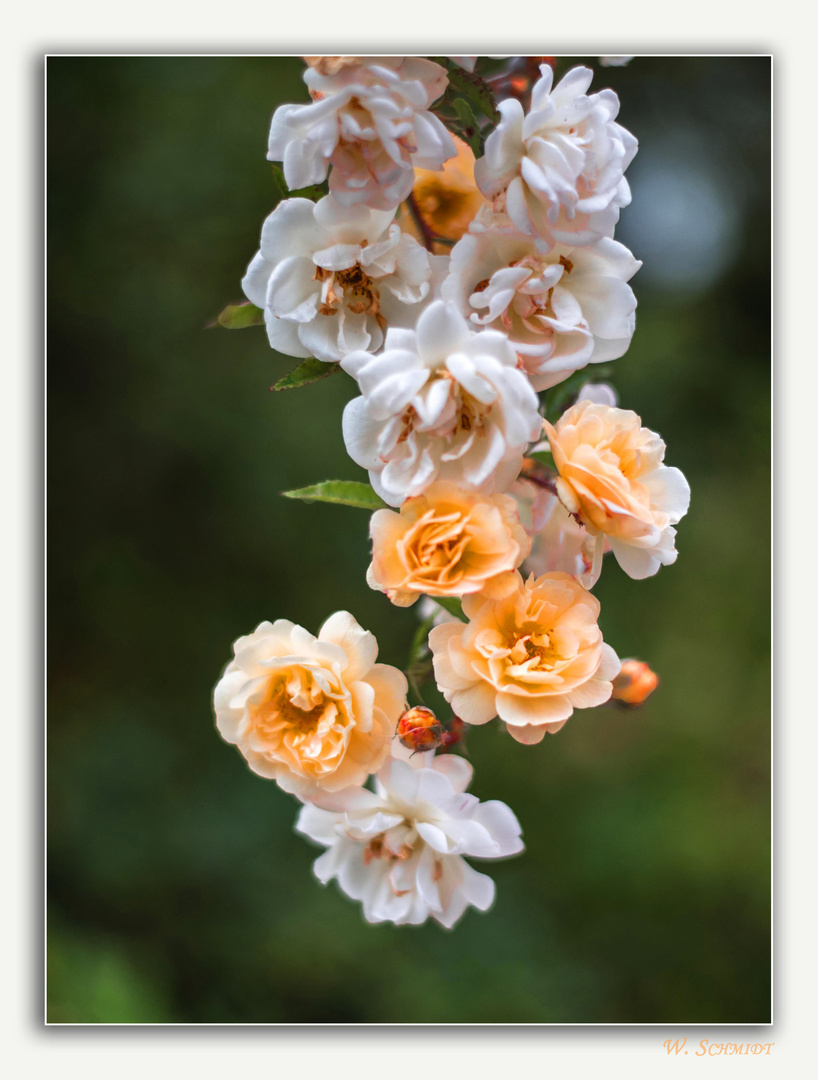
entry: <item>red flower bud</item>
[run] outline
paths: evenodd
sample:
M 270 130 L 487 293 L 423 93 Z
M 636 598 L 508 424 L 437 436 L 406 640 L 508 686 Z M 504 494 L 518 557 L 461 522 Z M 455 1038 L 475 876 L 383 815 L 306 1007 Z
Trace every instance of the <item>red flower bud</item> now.
M 457 716 L 453 716 L 448 729 L 443 732 L 442 737 L 442 750 L 445 751 L 463 740 L 468 725 Z
M 421 706 L 412 707 L 402 715 L 397 725 L 397 736 L 403 746 L 415 752 L 423 752 L 434 750 L 441 745 L 443 734 L 442 726 L 431 709 Z

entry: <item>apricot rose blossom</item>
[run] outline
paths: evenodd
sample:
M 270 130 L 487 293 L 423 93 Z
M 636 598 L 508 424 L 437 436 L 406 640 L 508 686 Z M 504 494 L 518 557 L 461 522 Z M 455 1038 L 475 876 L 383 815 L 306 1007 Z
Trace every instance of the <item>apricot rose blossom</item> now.
M 484 495 L 467 492 L 450 483 L 437 482 L 422 495 L 404 501 L 399 513 L 387 509 L 376 511 L 371 517 L 370 532 L 373 543 L 373 558 L 367 574 L 369 586 L 385 592 L 397 606 L 410 606 L 423 595 L 457 597 L 476 592 L 493 597 L 503 596 L 516 587 L 516 570 L 530 550 L 531 542 L 519 519 L 514 499 L 504 494 Z
M 629 576 L 638 580 L 655 574 L 661 565 L 671 565 L 677 558 L 674 526 L 689 508 L 690 488 L 681 470 L 664 465 L 665 444 L 657 434 L 642 426 L 637 413 L 582 399 L 564 413 L 555 426 L 542 422 L 559 476 L 556 485 L 558 496 L 569 513 L 577 515 L 584 527 L 595 537 L 596 550 L 601 554 L 606 538 L 618 563 Z
M 588 244 L 613 233 L 621 209 L 632 201 L 629 186 L 623 174 L 637 152 L 638 143 L 634 136 L 615 121 L 619 108 L 618 96 L 610 89 L 587 95 L 593 75 L 589 68 L 574 67 L 553 87 L 553 69 L 547 64 L 541 65 L 541 77 L 534 85 L 529 112 L 525 113 L 520 102 L 512 97 L 499 103 L 501 122 L 486 140 L 485 155 L 475 163 L 475 178 L 484 195 L 507 213 L 519 231 L 540 237 L 551 245 L 560 242 L 575 246 Z
M 302 807 L 296 829 L 327 849 L 314 864 L 314 873 L 323 884 L 335 878 L 344 893 L 363 904 L 364 917 L 371 923 L 421 924 L 430 917 L 450 929 L 470 905 L 484 911 L 491 905 L 496 891 L 492 879 L 474 870 L 462 856 L 496 859 L 523 851 L 519 823 L 510 809 L 500 801 L 482 802 L 466 792 L 473 770 L 464 758 L 450 755 L 411 754 L 394 741 L 393 756 L 377 773 L 374 792 L 355 788 Z
M 439 169 L 456 152 L 450 133 L 428 107 L 445 91 L 449 79 L 443 66 L 420 57 L 334 57 L 335 64 L 311 66 L 303 75 L 314 102 L 305 105 L 287 104 L 279 106 L 273 117 L 268 144 L 268 159 L 282 162 L 286 183 L 291 190 L 323 182 L 331 165 L 330 190 L 344 207 L 360 203 L 381 210 L 394 210 L 412 191 L 414 168 Z
M 541 432 L 538 400 L 525 374 L 518 369 L 515 351 L 504 334 L 491 330 L 475 333 L 454 305 L 435 300 L 422 312 L 414 330 L 388 328 L 383 352 L 378 357 L 359 350 L 344 357 L 341 367 L 356 379 L 362 394 L 347 405 L 343 417 L 343 432 L 348 454 L 369 472 L 372 487 L 390 506 L 399 506 L 409 497 L 422 494 L 437 479 L 452 481 L 467 489 L 488 492 L 508 490 L 521 468 L 524 449 Z
M 414 320 L 416 307 L 429 295 L 433 259 L 411 236 L 402 233 L 391 213 L 360 207 L 344 208 L 329 195 L 318 202 L 294 197 L 279 204 L 263 225 L 260 247 L 241 284 L 248 299 L 263 310 L 271 347 L 293 357 L 314 357 L 330 363 L 357 349 L 379 349 L 387 325 L 409 326 Z
M 603 704 L 611 697 L 613 680 L 621 666 L 612 648 L 604 643 L 598 624 L 600 602 L 571 575 L 552 571 L 537 578 L 519 579 L 516 591 L 502 600 L 491 600 L 478 595 L 465 597 L 461 605 L 469 623 L 447 622 L 433 628 L 429 636 L 437 685 L 457 716 L 470 725 L 485 724 L 497 715 L 517 741 L 530 745 L 559 730 L 577 708 L 590 708 Z
M 236 640 L 233 658 L 213 692 L 217 726 L 224 740 L 237 746 L 254 772 L 276 781 L 282 789 L 303 799 L 350 786 L 359 786 L 385 762 L 397 721 L 405 706 L 408 682 L 402 672 L 391 666 L 376 663 L 378 646 L 373 634 L 362 629 L 350 613 L 341 611 L 331 616 L 322 626 L 317 637 L 286 619 L 261 623 L 252 634 Z

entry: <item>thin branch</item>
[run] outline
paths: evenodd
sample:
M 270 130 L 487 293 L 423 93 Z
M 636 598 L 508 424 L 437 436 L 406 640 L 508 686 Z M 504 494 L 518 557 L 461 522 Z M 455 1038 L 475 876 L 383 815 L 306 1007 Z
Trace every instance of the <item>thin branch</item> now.
M 424 220 L 416 201 L 413 193 L 410 192 L 406 200 L 407 205 L 418 228 L 421 233 L 424 245 L 430 253 L 434 253 L 434 248 L 435 234 Z

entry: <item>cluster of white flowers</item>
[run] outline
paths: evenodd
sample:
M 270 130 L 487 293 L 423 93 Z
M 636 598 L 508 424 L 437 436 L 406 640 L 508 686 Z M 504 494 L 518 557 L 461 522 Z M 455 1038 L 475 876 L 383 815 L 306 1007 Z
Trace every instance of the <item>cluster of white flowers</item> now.
M 240 640 L 213 697 L 219 731 L 262 774 L 302 801 L 297 830 L 327 849 L 314 866 L 322 883 L 334 878 L 372 922 L 421 923 L 430 917 L 450 928 L 470 904 L 484 911 L 494 899 L 494 884 L 462 858 L 498 858 L 521 852 L 520 827 L 509 807 L 466 794 L 472 768 L 452 751 L 465 727 L 500 718 L 518 742 L 531 746 L 562 727 L 575 709 L 593 708 L 614 697 L 633 705 L 658 682 L 650 671 L 618 693 L 620 661 L 600 633 L 594 587 L 608 550 L 631 578 L 647 577 L 676 559 L 674 526 L 687 511 L 690 491 L 681 471 L 664 465 L 665 444 L 603 384 L 588 384 L 553 399 L 554 388 L 592 364 L 620 359 L 634 335 L 636 300 L 629 283 L 641 264 L 612 234 L 631 197 L 625 173 L 637 150 L 637 140 L 616 121 L 620 101 L 611 89 L 589 94 L 592 70 L 575 66 L 556 83 L 549 63 L 525 90 L 518 79 L 497 79 L 496 87 L 515 87 L 493 107 L 490 86 L 477 75 L 476 58 L 324 57 L 305 57 L 310 104 L 283 104 L 274 113 L 267 149 L 294 195 L 281 201 L 263 224 L 260 248 L 242 281 L 246 297 L 262 312 L 271 346 L 282 354 L 336 365 L 355 380 L 359 393 L 343 411 L 343 436 L 350 457 L 370 475 L 366 502 L 384 500 L 370 523 L 374 557 L 366 581 L 402 607 L 428 596 L 448 609 L 405 672 L 376 662 L 377 642 L 346 611 L 333 614 L 316 637 L 287 620 L 265 623 Z M 409 684 L 417 697 L 433 662 L 438 689 L 458 714 L 443 724 L 423 705 L 408 709 Z M 417 170 L 423 170 L 424 203 L 413 197 Z M 469 150 L 453 133 L 483 149 L 468 167 Z M 464 106 L 451 108 L 464 88 L 478 95 Z M 462 127 L 477 107 L 485 117 Z M 630 59 L 605 57 L 606 67 Z

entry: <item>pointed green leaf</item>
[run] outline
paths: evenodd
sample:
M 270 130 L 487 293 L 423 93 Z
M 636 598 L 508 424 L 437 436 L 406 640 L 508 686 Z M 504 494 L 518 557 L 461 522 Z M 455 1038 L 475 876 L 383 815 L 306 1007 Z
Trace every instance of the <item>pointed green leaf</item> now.
M 386 505 L 368 484 L 359 482 L 334 480 L 336 481 L 327 481 L 304 488 L 282 493 L 284 497 L 310 502 L 326 502 L 372 510 L 383 509 Z
M 462 609 L 461 601 L 458 598 L 435 596 L 430 598 L 439 606 L 449 613 L 455 616 L 462 621 L 468 621 Z
M 305 386 L 329 377 L 340 370 L 340 363 L 327 363 L 314 358 L 307 358 L 293 370 L 276 382 L 271 389 L 275 391 L 281 391 Z
M 448 72 L 449 82 L 451 87 L 468 99 L 470 103 L 478 108 L 495 124 L 499 122 L 500 116 L 493 91 L 485 81 L 478 76 L 455 65 L 449 67 Z
M 530 452 L 525 456 L 548 468 L 556 474 L 557 472 L 555 464 L 551 453 L 545 450 L 542 450 L 534 452 Z
M 288 189 L 281 166 L 273 164 L 272 169 L 274 185 L 275 205 L 279 202 L 289 198 L 306 198 L 316 202 L 328 193 L 328 184 L 327 180 L 321 184 L 309 185 L 299 189 L 292 190 Z
M 283 172 L 280 166 L 273 164 L 272 168 L 273 184 L 275 201 L 274 206 L 289 196 L 289 190 L 285 181 Z
M 241 303 L 231 304 L 224 308 L 214 321 L 208 324 L 208 328 L 218 325 L 228 329 L 240 329 L 264 324 L 264 315 L 263 310 L 248 302 Z
M 581 388 L 587 383 L 592 383 L 604 381 L 613 373 L 614 369 L 610 364 L 582 368 L 575 372 L 561 383 L 546 392 L 545 398 L 546 408 L 545 414 L 550 423 L 555 423 L 566 409 L 574 402 Z
M 453 104 L 460 122 L 460 135 L 469 145 L 476 157 L 482 156 L 484 149 L 484 142 L 477 119 L 468 101 L 462 97 L 454 97 Z

